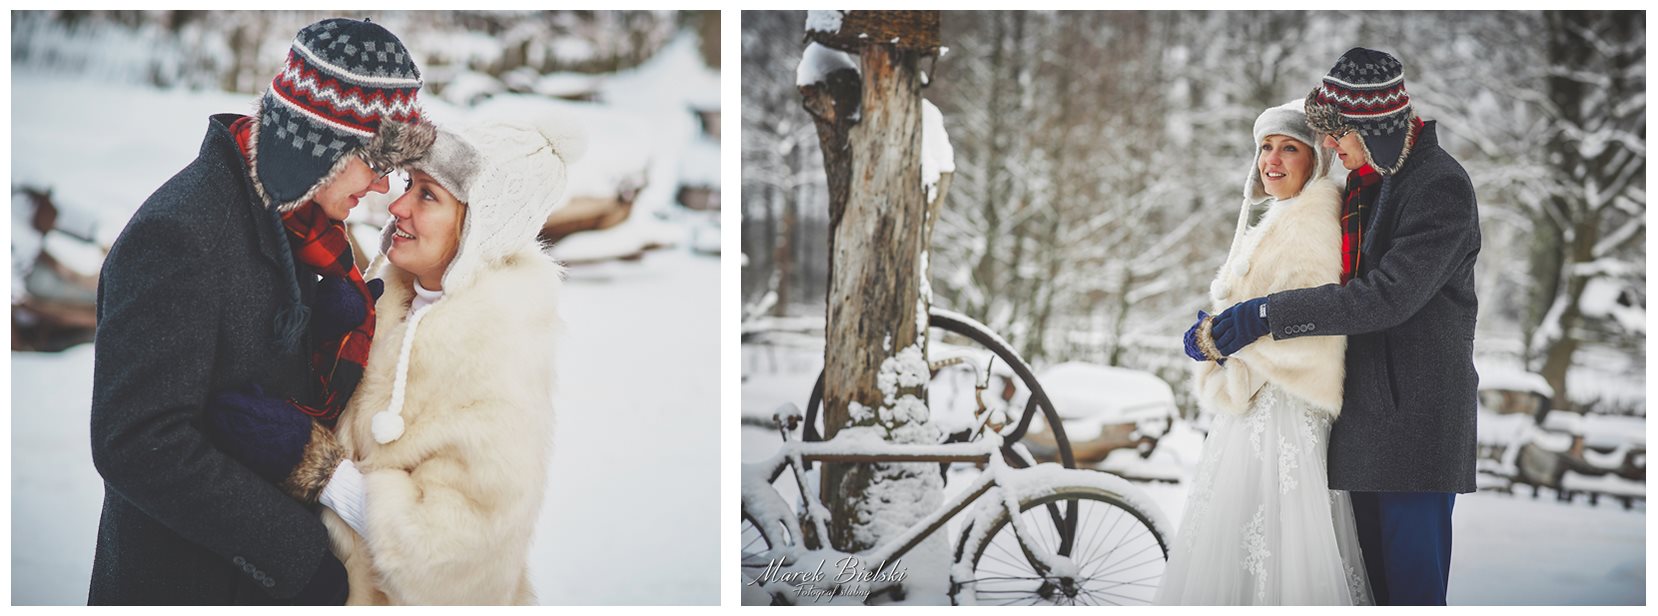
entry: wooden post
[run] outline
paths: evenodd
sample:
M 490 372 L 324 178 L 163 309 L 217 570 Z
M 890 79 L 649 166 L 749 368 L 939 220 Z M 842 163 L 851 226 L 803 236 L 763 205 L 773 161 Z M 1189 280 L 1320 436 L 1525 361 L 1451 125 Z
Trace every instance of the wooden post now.
M 887 441 L 922 442 L 937 433 L 926 420 L 926 315 L 929 308 L 923 289 L 927 274 L 923 254 L 932 217 L 922 183 L 921 59 L 938 53 L 939 13 L 935 11 L 845 11 L 838 32 L 808 31 L 808 41 L 857 55 L 857 70 L 833 71 L 822 82 L 801 86 L 805 109 L 813 116 L 821 142 L 830 195 L 830 287 L 827 302 L 824 403 L 825 438 L 832 438 L 845 429 L 877 430 Z M 829 543 L 846 552 L 868 549 L 880 540 L 880 529 L 908 522 L 901 519 L 917 509 L 924 509 L 927 501 L 942 502 L 942 484 L 936 463 L 826 464 L 821 482 L 834 521 Z M 902 379 L 895 386 L 889 373 L 885 392 L 880 383 L 883 369 L 892 373 L 900 356 L 921 361 L 920 383 Z M 879 499 L 915 500 L 924 507 L 868 506 L 869 491 L 884 483 Z

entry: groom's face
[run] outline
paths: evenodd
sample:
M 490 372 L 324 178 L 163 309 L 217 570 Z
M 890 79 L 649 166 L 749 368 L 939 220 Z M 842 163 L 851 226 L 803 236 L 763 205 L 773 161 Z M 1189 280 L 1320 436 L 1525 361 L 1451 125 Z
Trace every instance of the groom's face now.
M 1335 151 L 1343 167 L 1350 171 L 1358 169 L 1369 161 L 1362 143 L 1362 137 L 1357 131 L 1349 130 L 1338 139 L 1328 133 L 1324 138 L 1324 146 Z
M 343 222 L 360 200 L 370 192 L 385 194 L 389 188 L 389 183 L 385 176 L 377 172 L 356 155 L 349 155 L 349 160 L 338 175 L 318 190 L 314 197 L 329 219 Z

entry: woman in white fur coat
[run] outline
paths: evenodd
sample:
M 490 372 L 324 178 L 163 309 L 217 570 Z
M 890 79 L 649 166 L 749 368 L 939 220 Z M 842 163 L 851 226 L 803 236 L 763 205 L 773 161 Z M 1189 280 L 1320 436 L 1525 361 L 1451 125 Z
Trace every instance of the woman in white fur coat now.
M 1345 337 L 1318 336 L 1275 341 L 1268 337 L 1221 361 L 1204 358 L 1194 369 L 1193 388 L 1201 408 L 1215 414 L 1157 597 L 1157 603 L 1214 605 L 1363 604 L 1372 602 L 1347 493 L 1327 489 L 1326 450 L 1331 423 L 1340 412 L 1345 358 Z M 1239 301 L 1279 291 L 1339 282 L 1341 273 L 1340 187 L 1329 177 L 1330 155 L 1307 125 L 1301 100 L 1264 111 L 1253 127 L 1256 157 L 1245 185 L 1245 197 L 1229 254 L 1210 287 L 1211 306 L 1218 311 Z M 1264 203 L 1267 207 L 1259 222 L 1249 225 L 1253 208 Z M 1208 315 L 1200 313 L 1199 327 L 1206 326 Z
M 553 418 L 552 399 L 557 299 L 564 269 L 543 252 L 535 236 L 564 189 L 566 161 L 580 148 L 577 140 L 552 127 L 488 125 L 457 134 L 441 130 L 428 156 L 409 166 L 409 189 L 389 207 L 394 219 L 384 235 L 383 295 L 376 302 L 376 336 L 361 384 L 338 422 L 337 440 L 316 439 L 290 483 L 320 489 L 324 522 L 350 578 L 350 604 L 534 604 L 527 570 L 529 548 L 545 490 Z

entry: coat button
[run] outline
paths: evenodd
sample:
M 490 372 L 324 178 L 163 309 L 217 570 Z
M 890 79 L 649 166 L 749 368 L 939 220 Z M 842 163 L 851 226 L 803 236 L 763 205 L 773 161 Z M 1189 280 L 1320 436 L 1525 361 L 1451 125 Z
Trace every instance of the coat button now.
M 242 568 L 245 573 L 251 574 L 257 571 L 256 567 L 250 563 L 243 562 Z
M 235 556 L 233 559 L 233 564 L 239 566 L 243 565 L 246 561 L 243 557 L 239 556 Z
M 256 581 L 262 581 L 266 579 L 265 574 L 261 571 L 255 571 L 252 576 Z
M 275 583 L 275 580 L 267 577 L 263 581 L 262 583 L 265 587 L 270 588 L 274 587 Z

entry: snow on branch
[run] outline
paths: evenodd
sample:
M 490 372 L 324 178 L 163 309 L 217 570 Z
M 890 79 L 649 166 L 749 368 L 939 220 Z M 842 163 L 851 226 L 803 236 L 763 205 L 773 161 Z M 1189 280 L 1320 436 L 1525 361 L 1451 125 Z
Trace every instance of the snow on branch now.
M 1644 265 L 1616 259 L 1600 259 L 1590 262 L 1573 264 L 1571 271 L 1574 276 L 1586 277 L 1606 276 L 1611 277 L 1627 277 L 1644 271 Z
M 938 182 L 944 173 L 951 173 L 955 172 L 954 151 L 943 123 L 942 114 L 932 102 L 923 99 L 922 182 L 929 203 L 934 200 Z
M 1643 230 L 1645 225 L 1644 217 L 1637 217 L 1624 225 L 1612 231 L 1593 247 L 1592 254 L 1597 258 L 1603 258 L 1619 248 Z
M 813 10 L 808 12 L 805 28 L 807 32 L 816 32 L 837 33 L 842 28 L 844 12 L 839 10 Z

